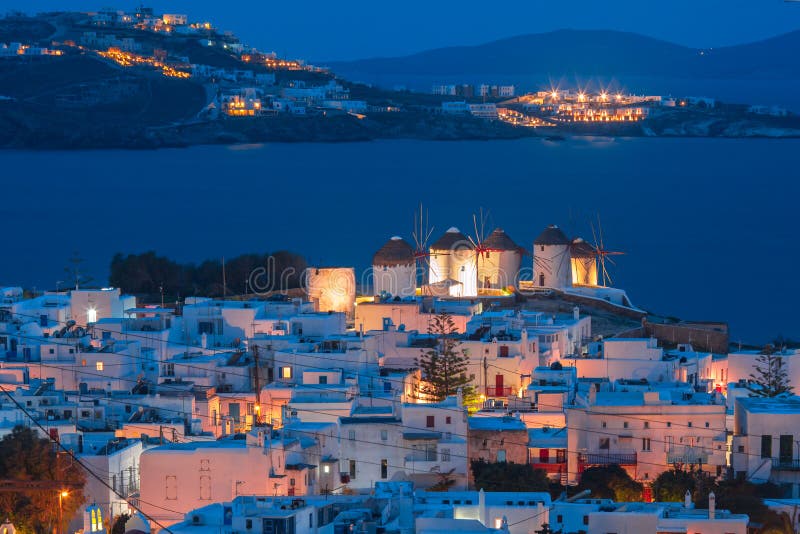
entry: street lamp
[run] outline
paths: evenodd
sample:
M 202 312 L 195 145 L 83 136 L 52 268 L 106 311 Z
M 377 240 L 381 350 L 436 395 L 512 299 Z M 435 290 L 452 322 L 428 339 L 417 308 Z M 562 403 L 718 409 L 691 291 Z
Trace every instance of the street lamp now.
M 59 520 L 57 532 L 60 534 L 62 533 L 63 519 L 63 500 L 69 496 L 69 492 L 67 490 L 63 490 L 58 493 L 59 499 Z

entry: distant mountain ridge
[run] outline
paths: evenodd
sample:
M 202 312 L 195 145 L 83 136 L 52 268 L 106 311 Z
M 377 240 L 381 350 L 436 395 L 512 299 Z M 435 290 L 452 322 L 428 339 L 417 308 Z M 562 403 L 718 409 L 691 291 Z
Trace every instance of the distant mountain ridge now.
M 521 35 L 474 46 L 459 46 L 433 49 L 402 57 L 383 57 L 326 63 L 335 72 L 343 76 L 366 75 L 453 76 L 457 75 L 494 76 L 516 76 L 536 74 L 548 74 L 555 77 L 579 75 L 592 76 L 619 76 L 626 75 L 717 78 L 724 79 L 800 79 L 800 30 L 746 44 L 708 49 L 697 49 L 633 33 L 608 30 L 573 30 L 565 29 L 544 33 Z

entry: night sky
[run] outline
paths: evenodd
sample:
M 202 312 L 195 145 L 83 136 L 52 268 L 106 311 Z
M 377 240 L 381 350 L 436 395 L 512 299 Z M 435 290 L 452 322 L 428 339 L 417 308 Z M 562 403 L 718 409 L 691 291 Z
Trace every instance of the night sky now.
M 145 3 L 158 11 L 185 13 L 193 20 L 210 20 L 221 29 L 234 31 L 245 43 L 283 55 L 319 61 L 406 54 L 442 46 L 477 44 L 499 38 L 566 28 L 583 29 L 610 29 L 636 32 L 693 47 L 712 47 L 743 43 L 800 28 L 800 3 L 781 0 L 673 0 L 662 2 L 623 0 L 578 0 L 570 2 L 534 0 L 508 0 L 498 9 L 486 2 L 411 0 L 400 2 L 383 2 L 372 0 L 281 2 L 258 0 L 223 2 L 216 0 L 154 0 Z M 32 12 L 69 9 L 91 11 L 107 5 L 130 10 L 141 3 L 137 0 L 3 0 L 3 8 Z

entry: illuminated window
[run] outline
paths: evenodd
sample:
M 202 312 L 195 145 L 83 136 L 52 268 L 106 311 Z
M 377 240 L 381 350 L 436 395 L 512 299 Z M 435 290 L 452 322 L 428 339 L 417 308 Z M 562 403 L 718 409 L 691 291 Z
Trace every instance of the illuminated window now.
M 97 321 L 97 312 L 95 308 L 89 308 L 87 311 L 87 323 L 92 323 Z
M 323 471 L 326 475 L 327 474 L 330 472 L 330 466 L 326 464 L 326 465 L 323 466 Z
M 98 361 L 97 363 L 96 361 L 96 370 L 99 371 L 103 371 L 104 367 L 104 363 L 102 361 Z
M 281 370 L 281 377 L 284 379 L 291 379 L 292 377 L 292 368 L 287 366 L 288 367 L 282 367 Z

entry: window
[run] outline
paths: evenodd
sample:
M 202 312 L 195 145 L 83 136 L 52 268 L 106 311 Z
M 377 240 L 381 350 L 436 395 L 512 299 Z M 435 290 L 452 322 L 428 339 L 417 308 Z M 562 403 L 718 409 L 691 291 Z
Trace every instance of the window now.
M 177 477 L 173 475 L 167 475 L 165 478 L 165 500 L 177 500 Z
M 355 435 L 355 430 L 349 430 L 348 433 L 348 439 L 352 441 L 355 440 L 356 434 Z
M 380 476 L 381 474 L 381 479 L 387 479 L 388 477 L 388 460 L 386 459 L 382 459 L 381 461 L 381 465 L 380 467 L 381 471 Z
M 351 479 L 355 481 L 356 475 L 356 462 L 354 459 L 350 459 L 352 460 L 349 460 L 349 474 Z
M 96 370 L 99 371 L 103 371 L 104 367 L 104 363 L 101 361 L 97 361 L 96 364 Z
M 211 501 L 211 477 L 207 475 L 201 475 L 200 478 L 200 500 Z
M 557 523 L 563 523 L 563 515 L 557 515 L 556 520 Z
M 387 441 L 388 439 L 388 431 L 384 429 L 380 431 L 380 437 L 382 441 Z
M 603 428 L 607 428 L 607 424 L 606 421 L 602 421 L 601 423 L 601 427 Z
M 762 435 L 761 440 L 761 458 L 772 458 L 772 435 Z
M 446 416 L 446 424 L 451 424 L 451 416 Z
M 609 450 L 610 446 L 610 438 L 604 437 L 606 438 L 599 438 L 599 442 L 598 447 L 601 450 Z
M 626 420 L 623 424 L 623 428 L 627 429 L 629 428 L 629 424 Z
M 200 471 L 210 471 L 210 460 L 208 459 L 201 459 L 200 462 Z
M 642 451 L 646 452 L 651 451 L 651 438 L 642 438 Z
M 440 457 L 442 462 L 450 462 L 450 450 L 449 448 L 447 449 L 442 449 L 441 452 L 441 457 Z
M 692 423 L 690 420 L 688 423 L 688 427 L 690 428 L 692 427 Z
M 252 519 L 246 519 L 245 526 L 248 530 L 252 529 Z
M 247 402 L 246 405 L 246 411 L 247 415 L 253 415 L 254 413 L 255 404 L 251 402 Z
M 709 422 L 705 422 L 705 427 L 708 428 L 709 428 L 710 425 Z
M 644 422 L 644 428 L 649 430 L 650 426 L 649 422 L 645 421 L 647 422 Z
M 328 384 L 328 377 L 325 375 L 320 375 L 319 378 L 318 383 L 322 385 L 324 385 Z
M 280 375 L 282 379 L 291 379 L 292 377 L 292 368 L 288 366 L 284 367 L 280 367 Z
M 668 421 L 666 424 L 667 427 L 670 428 L 672 423 Z
M 430 415 L 426 417 L 426 427 L 429 428 L 433 428 L 435 425 L 435 417 L 436 416 Z
M 583 523 L 584 525 L 588 525 L 589 521 L 588 515 L 584 515 L 583 518 Z
M 506 462 L 506 450 L 504 449 L 499 449 L 497 452 L 497 462 Z
M 54 354 L 55 350 L 53 348 L 49 348 L 49 354 Z

